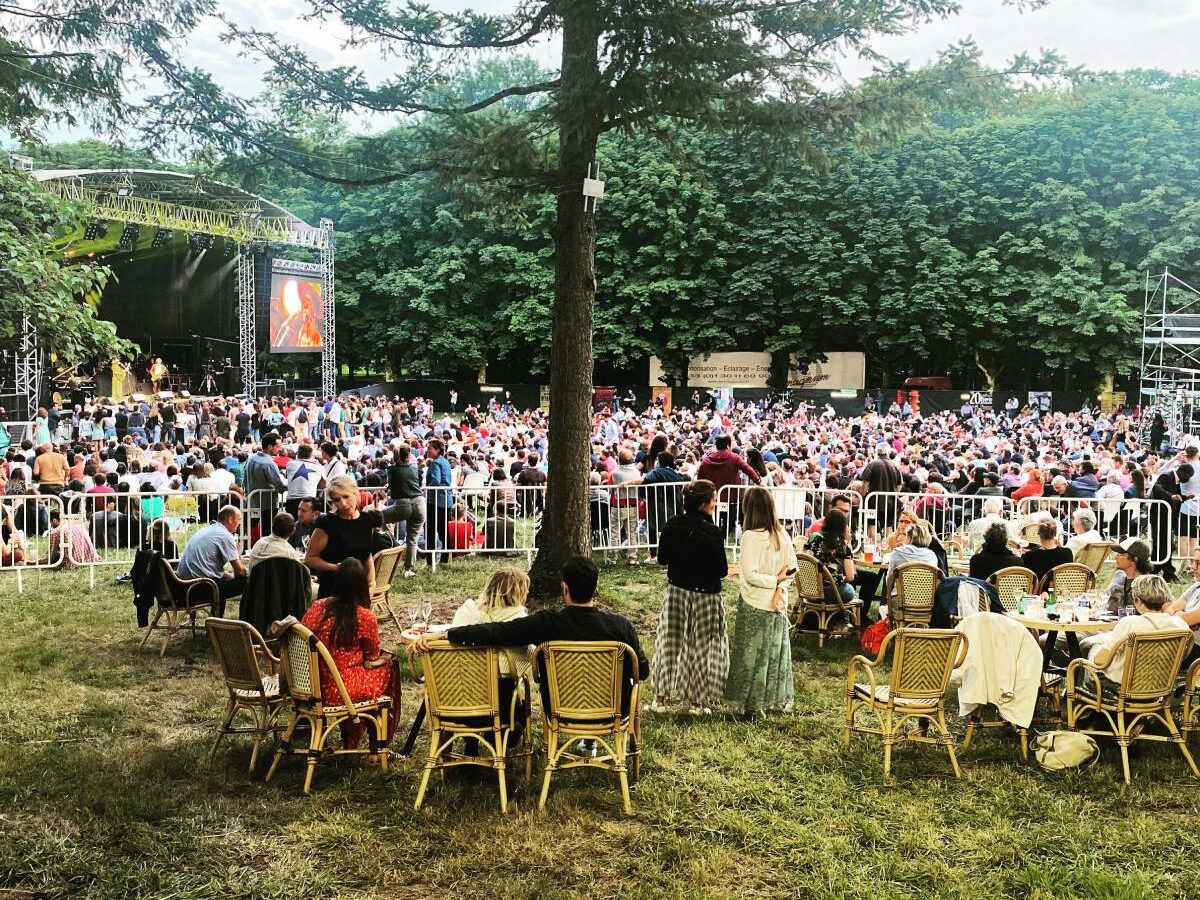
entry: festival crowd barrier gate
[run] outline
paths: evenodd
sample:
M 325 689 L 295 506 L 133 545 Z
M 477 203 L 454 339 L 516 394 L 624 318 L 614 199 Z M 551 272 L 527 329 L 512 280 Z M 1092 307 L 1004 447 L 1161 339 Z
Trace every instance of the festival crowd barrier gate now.
M 1065 541 L 1074 535 L 1073 520 L 1077 511 L 1086 510 L 1094 521 L 1096 529 L 1105 540 L 1115 544 L 1128 538 L 1135 538 L 1145 541 L 1151 547 L 1151 563 L 1157 566 L 1164 565 L 1171 561 L 1174 553 L 1173 538 L 1176 523 L 1171 504 L 1159 499 L 1128 498 L 1069 498 L 1056 496 L 1024 498 L 1018 503 L 1018 515 L 1024 525 L 1031 526 L 1041 519 L 1051 518 L 1058 524 Z M 1186 530 L 1181 530 L 1179 536 L 1181 546 L 1187 539 Z M 1183 555 L 1186 559 L 1192 553 L 1184 551 Z
M 50 514 L 52 510 L 59 512 L 60 522 L 65 520 L 64 499 L 54 494 L 25 493 L 0 496 L 0 572 L 11 571 L 16 573 L 18 593 L 23 593 L 25 573 L 29 569 L 38 570 L 60 567 L 69 548 L 67 542 L 61 539 L 62 529 L 51 531 Z
M 1020 525 L 1015 520 L 1016 502 L 1001 496 L 985 496 L 942 493 L 906 492 L 874 492 L 866 495 L 855 538 L 867 545 L 885 542 L 895 530 L 901 512 L 908 511 L 929 523 L 933 535 L 953 555 L 968 555 L 978 549 L 989 525 L 1002 521 L 1010 531 L 1010 540 L 1017 542 L 1020 536 Z
M 268 490 L 241 496 L 232 492 L 127 493 L 56 496 L 31 493 L 0 498 L 24 547 L 20 564 L 12 553 L 0 558 L 0 572 L 14 570 L 23 591 L 22 571 L 57 567 L 66 559 L 79 566 L 88 565 L 93 588 L 96 566 L 130 566 L 152 522 L 165 521 L 175 550 L 167 556 L 174 563 L 193 533 L 216 519 L 217 509 L 229 502 L 243 510 L 239 544 L 247 551 L 255 538 L 269 532 L 274 515 L 284 508 L 286 495 Z M 766 485 L 774 501 L 777 516 L 800 547 L 811 524 L 825 514 L 836 497 L 851 498 L 851 529 L 856 545 L 888 538 L 902 509 L 909 509 L 930 523 L 937 539 L 964 555 L 978 548 L 988 523 L 1004 520 L 1019 543 L 1035 542 L 1027 528 L 1049 515 L 1069 538 L 1071 513 L 1080 508 L 1092 511 L 1103 538 L 1115 542 L 1131 536 L 1146 540 L 1152 549 L 1152 562 L 1158 566 L 1172 559 L 1175 516 L 1168 502 L 1151 499 L 1026 498 L 1017 503 L 1004 497 L 900 492 L 875 492 L 863 498 L 853 491 Z M 461 486 L 425 488 L 422 499 L 423 523 L 417 549 L 435 568 L 442 559 L 481 554 L 534 558 L 544 502 L 545 485 L 486 484 L 484 477 L 468 478 Z M 593 552 L 639 560 L 656 555 L 661 527 L 683 508 L 684 481 L 646 485 L 594 485 L 588 490 Z M 731 557 L 737 559 L 744 495 L 753 485 L 727 485 L 719 491 L 716 518 Z M 94 545 L 98 559 L 76 552 L 70 540 L 50 540 L 49 511 L 56 508 L 64 521 L 82 525 Z M 372 499 L 365 508 L 386 509 L 392 504 L 384 487 L 358 487 Z M 404 522 L 391 526 L 397 543 L 405 543 Z M 1179 536 L 1200 543 L 1200 527 Z M 314 498 L 321 512 L 328 508 L 322 491 Z

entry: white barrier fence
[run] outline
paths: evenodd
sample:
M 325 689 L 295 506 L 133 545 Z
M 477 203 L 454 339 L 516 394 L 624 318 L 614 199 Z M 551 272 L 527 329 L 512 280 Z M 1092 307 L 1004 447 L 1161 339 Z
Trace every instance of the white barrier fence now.
M 1176 553 L 1173 510 L 1168 502 L 1156 499 L 1111 499 L 1044 497 L 1022 499 L 1018 505 L 1018 516 L 1022 524 L 1030 527 L 1041 519 L 1050 518 L 1056 522 L 1065 541 L 1081 530 L 1097 530 L 1103 539 L 1115 543 L 1132 537 L 1145 541 L 1151 547 L 1151 563 L 1164 566 Z M 1186 531 L 1178 534 L 1181 545 L 1186 538 Z M 1188 558 L 1192 553 L 1184 546 L 1183 555 Z
M 129 567 L 152 525 L 170 560 L 177 561 L 191 535 L 214 520 L 220 507 L 231 502 L 244 512 L 238 541 L 244 550 L 269 530 L 276 512 L 296 505 L 273 491 L 256 491 L 244 496 L 232 492 L 126 493 L 57 496 L 30 494 L 0 497 L 3 532 L 0 548 L 0 571 L 16 571 L 20 589 L 23 571 L 88 565 L 94 584 L 96 566 Z M 920 493 L 874 493 L 862 498 L 854 492 L 783 486 L 767 487 L 778 518 L 800 546 L 808 529 L 842 496 L 851 500 L 851 526 L 856 542 L 868 546 L 889 537 L 904 509 L 928 521 L 942 543 L 965 552 L 977 549 L 989 524 L 1003 520 L 1020 542 L 1033 543 L 1029 528 L 1047 516 L 1058 522 L 1065 538 L 1070 536 L 1072 514 L 1086 509 L 1104 539 L 1114 541 L 1134 536 L 1148 541 L 1155 565 L 1167 563 L 1175 552 L 1175 514 L 1166 501 L 1134 499 L 1027 498 L 1017 503 L 1002 497 Z M 415 555 L 435 566 L 449 559 L 482 554 L 534 558 L 545 495 L 545 485 L 486 484 L 476 477 L 461 486 L 429 488 L 412 501 L 395 505 L 383 487 L 360 487 L 367 508 L 381 511 L 396 542 L 412 547 Z M 588 491 L 593 551 L 611 559 L 643 560 L 655 554 L 663 524 L 682 510 L 685 481 L 644 485 L 595 485 Z M 722 487 L 715 516 L 731 556 L 736 560 L 747 484 Z M 50 528 L 50 512 L 57 512 L 58 528 Z M 327 509 L 322 496 L 315 498 L 319 513 Z

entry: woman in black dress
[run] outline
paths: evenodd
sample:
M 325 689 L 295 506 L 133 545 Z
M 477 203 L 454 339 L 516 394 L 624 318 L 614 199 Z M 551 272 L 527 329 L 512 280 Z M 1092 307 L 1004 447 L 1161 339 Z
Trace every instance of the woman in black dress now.
M 318 597 L 331 597 L 335 592 L 338 565 L 346 558 L 354 557 L 367 566 L 368 580 L 374 580 L 370 565 L 373 531 L 384 523 L 378 511 L 359 511 L 360 494 L 354 479 L 348 475 L 332 478 L 326 490 L 327 501 L 332 511 L 316 519 L 304 562 L 318 577 Z

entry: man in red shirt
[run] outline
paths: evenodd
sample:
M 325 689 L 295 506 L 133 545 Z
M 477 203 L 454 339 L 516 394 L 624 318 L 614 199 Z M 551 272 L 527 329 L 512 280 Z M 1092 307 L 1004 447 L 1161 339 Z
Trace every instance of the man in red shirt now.
M 731 450 L 731 437 L 725 433 L 715 438 L 715 450 L 702 458 L 696 473 L 696 478 L 711 481 L 715 486 L 719 502 L 728 504 L 726 511 L 720 514 L 718 523 L 726 535 L 732 535 L 738 518 L 738 508 L 740 504 L 740 491 L 732 490 L 721 496 L 721 488 L 729 485 L 736 486 L 740 485 L 740 475 L 744 472 L 753 484 L 760 483 L 760 476 L 741 456 Z

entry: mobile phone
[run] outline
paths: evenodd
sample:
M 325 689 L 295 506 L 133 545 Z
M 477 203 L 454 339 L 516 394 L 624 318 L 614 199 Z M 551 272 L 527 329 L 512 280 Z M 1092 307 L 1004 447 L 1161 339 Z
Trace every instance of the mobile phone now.
M 793 576 L 797 571 L 797 567 L 792 567 L 785 571 L 786 576 Z

